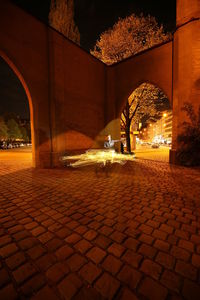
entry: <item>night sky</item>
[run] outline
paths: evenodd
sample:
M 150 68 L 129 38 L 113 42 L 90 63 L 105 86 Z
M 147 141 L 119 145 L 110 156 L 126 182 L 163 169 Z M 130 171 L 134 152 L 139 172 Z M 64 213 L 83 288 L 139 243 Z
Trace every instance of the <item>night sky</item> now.
M 163 1 L 155 0 L 74 0 L 75 6 L 75 21 L 79 29 L 81 38 L 81 46 L 88 51 L 93 48 L 98 36 L 104 31 L 110 27 L 119 19 L 134 13 L 138 14 L 143 13 L 146 15 L 149 14 L 155 16 L 158 22 L 163 24 L 165 29 L 172 32 L 175 30 L 176 10 L 176 0 L 161 0 Z M 29 117 L 28 108 L 28 101 L 21 85 L 19 81 L 9 68 L 7 66 L 1 58 L 0 60 L 0 115 L 6 111 L 15 112 L 22 117 L 25 118 Z M 43 22 L 48 23 L 48 16 L 50 4 L 50 0 L 13 0 L 13 2 Z
M 140 13 L 149 14 L 155 16 L 158 22 L 164 24 L 166 30 L 174 31 L 175 27 L 176 11 L 176 0 L 102 0 L 74 0 L 75 8 L 75 21 L 79 29 L 81 37 L 81 46 L 89 51 L 94 45 L 99 35 L 114 24 L 120 17 L 123 18 L 133 13 L 140 14 Z M 13 2 L 25 9 L 30 13 L 38 18 L 43 22 L 48 23 L 48 16 L 51 0 L 13 0 Z
M 0 56 L 0 116 L 4 114 L 5 113 L 13 112 L 20 116 L 22 118 L 29 118 L 29 109 L 28 100 L 26 96 L 26 94 L 20 82 L 17 77 L 12 70 L 2 58 Z

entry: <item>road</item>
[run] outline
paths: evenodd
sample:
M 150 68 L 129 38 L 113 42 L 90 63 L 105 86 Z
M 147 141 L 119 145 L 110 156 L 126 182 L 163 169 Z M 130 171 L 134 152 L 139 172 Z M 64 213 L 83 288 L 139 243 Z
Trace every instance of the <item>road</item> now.
M 18 165 L 19 163 L 22 164 L 31 164 L 32 158 L 32 148 L 30 147 L 20 147 L 22 148 L 17 148 L 6 150 L 0 150 L 0 163 L 4 161 L 11 162 L 15 161 Z
M 137 158 L 151 160 L 167 162 L 169 162 L 169 154 L 170 148 L 168 147 L 161 147 L 157 149 L 155 149 L 148 147 L 140 146 L 140 148 L 135 150 L 134 150 L 136 157 Z

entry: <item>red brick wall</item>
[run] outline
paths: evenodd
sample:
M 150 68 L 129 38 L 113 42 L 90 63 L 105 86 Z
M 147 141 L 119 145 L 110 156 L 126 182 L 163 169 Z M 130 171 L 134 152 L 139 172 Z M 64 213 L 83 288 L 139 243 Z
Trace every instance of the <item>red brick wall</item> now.
M 177 0 L 177 26 L 179 26 L 191 20 L 191 19 L 198 18 L 200 17 L 200 4 L 199 0 Z
M 117 100 L 117 114 L 120 115 L 123 107 L 126 101 L 133 91 L 142 83 L 147 82 L 154 84 L 163 90 L 163 91 L 167 96 L 171 103 L 172 101 L 172 42 L 168 42 L 168 43 L 154 48 L 132 57 L 123 62 L 111 67 L 115 69 L 116 98 Z
M 105 79 L 105 66 L 90 55 L 52 29 L 49 28 L 22 10 L 7 1 L 1 1 L 0 6 L 0 52 L 4 59 L 7 57 L 17 71 L 17 77 L 20 73 L 24 83 L 24 88 L 30 93 L 31 119 L 34 132 L 31 134 L 35 136 L 34 145 L 34 164 L 38 167 L 51 167 L 57 165 L 56 160 L 62 153 L 68 149 L 77 148 L 87 149 L 92 142 L 104 126 L 105 88 L 106 84 Z M 73 139 L 68 133 L 73 130 Z M 74 144 L 75 139 L 78 141 Z

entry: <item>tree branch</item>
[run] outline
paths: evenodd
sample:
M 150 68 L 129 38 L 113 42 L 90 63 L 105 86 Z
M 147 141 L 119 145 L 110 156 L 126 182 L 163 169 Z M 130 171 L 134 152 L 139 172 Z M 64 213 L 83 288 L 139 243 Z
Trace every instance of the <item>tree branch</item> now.
M 122 113 L 122 114 L 126 120 L 127 115 L 126 114 L 126 109 L 124 109 Z
M 139 106 L 139 103 L 137 103 L 136 107 L 131 116 L 130 118 L 131 122 Z
M 135 100 L 136 96 L 134 96 L 130 104 L 130 108 L 131 107 Z
M 126 124 L 122 118 L 121 119 L 121 120 L 124 126 L 125 129 L 126 125 Z M 123 112 L 122 115 L 124 115 Z M 125 119 L 126 119 L 126 118 L 125 117 Z

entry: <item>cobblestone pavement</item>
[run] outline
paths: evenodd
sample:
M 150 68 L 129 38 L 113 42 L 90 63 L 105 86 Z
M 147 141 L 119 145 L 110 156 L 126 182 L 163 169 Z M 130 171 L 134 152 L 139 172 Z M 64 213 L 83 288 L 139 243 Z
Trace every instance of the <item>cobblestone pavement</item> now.
M 40 170 L 32 169 L 28 158 L 22 163 L 19 158 L 13 161 L 0 156 L 0 293 L 0 300 L 23 299 L 76 299 L 121 299 L 125 300 L 146 299 L 158 300 L 200 299 L 200 170 L 171 166 L 166 163 L 138 159 L 123 166 L 112 166 L 107 174 L 101 169 L 98 173 L 92 166 L 76 170 L 67 169 L 57 170 Z

